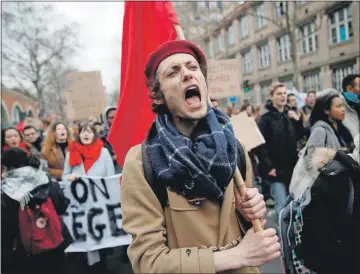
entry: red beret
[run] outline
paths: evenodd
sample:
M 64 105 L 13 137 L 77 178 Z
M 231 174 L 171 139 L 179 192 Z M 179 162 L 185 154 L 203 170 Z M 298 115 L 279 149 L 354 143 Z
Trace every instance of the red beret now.
M 147 61 L 145 69 L 146 82 L 147 88 L 152 88 L 156 73 L 158 67 L 161 62 L 168 57 L 174 54 L 180 53 L 184 53 L 192 55 L 196 59 L 200 66 L 200 68 L 205 77 L 207 76 L 207 63 L 206 58 L 204 54 L 199 47 L 192 43 L 186 40 L 176 40 L 170 41 L 164 43 L 158 47 L 155 51 L 151 53 Z

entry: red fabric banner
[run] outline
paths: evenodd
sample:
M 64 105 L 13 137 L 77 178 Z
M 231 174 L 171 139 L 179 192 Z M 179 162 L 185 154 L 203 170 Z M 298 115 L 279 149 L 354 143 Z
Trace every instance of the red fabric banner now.
M 177 36 L 174 28 L 174 24 L 179 24 L 177 17 L 171 2 L 125 2 L 125 9 L 123 27 L 121 68 L 121 75 L 120 96 L 117 110 L 108 138 L 116 154 L 118 163 L 122 167 L 127 153 L 131 147 L 140 143 L 144 140 L 151 125 L 155 117 L 151 110 L 151 103 L 148 95 L 149 91 L 146 87 L 144 71 L 146 62 L 150 53 L 163 43 L 170 40 L 175 40 Z

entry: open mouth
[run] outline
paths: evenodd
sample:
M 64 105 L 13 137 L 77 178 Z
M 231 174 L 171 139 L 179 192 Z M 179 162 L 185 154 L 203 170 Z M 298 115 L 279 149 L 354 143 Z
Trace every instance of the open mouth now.
M 200 92 L 198 87 L 194 85 L 189 87 L 185 90 L 185 100 L 187 104 L 193 107 L 197 107 L 200 105 L 201 101 L 201 97 Z

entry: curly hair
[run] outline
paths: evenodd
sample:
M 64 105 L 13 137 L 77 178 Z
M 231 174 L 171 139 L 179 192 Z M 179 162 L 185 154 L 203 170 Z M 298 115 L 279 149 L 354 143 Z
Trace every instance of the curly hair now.
M 72 142 L 72 136 L 71 136 L 69 128 L 63 123 L 61 122 L 57 122 L 50 125 L 47 131 L 47 134 L 43 142 L 43 145 L 41 153 L 47 155 L 51 148 L 53 148 L 56 144 L 56 129 L 58 125 L 63 125 L 65 128 L 67 132 L 67 141 L 69 144 L 71 140 Z

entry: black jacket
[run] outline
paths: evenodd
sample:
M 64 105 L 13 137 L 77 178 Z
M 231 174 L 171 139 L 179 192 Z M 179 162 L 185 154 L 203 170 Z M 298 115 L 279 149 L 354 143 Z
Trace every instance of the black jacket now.
M 1 258 L 2 262 L 1 273 L 14 273 L 15 270 L 18 271 L 24 270 L 22 268 L 26 266 L 29 259 L 26 255 L 20 240 L 19 223 L 18 217 L 19 203 L 18 201 L 12 199 L 3 192 L 1 195 L 1 215 L 2 219 L 1 230 Z M 47 197 L 50 197 L 53 203 L 55 209 L 58 215 L 63 215 L 68 207 L 70 201 L 65 197 L 57 181 L 50 181 L 49 184 L 43 185 L 38 187 L 31 192 L 33 196 L 28 204 L 30 207 L 33 203 L 37 203 L 46 200 Z M 42 257 L 52 260 L 52 257 L 60 255 L 64 256 L 64 249 L 72 243 L 72 237 L 64 222 L 61 219 L 62 231 L 64 242 L 58 247 L 56 252 L 49 252 L 50 254 L 46 254 L 43 257 L 43 253 L 32 257 L 37 260 Z
M 302 128 L 298 129 L 295 127 L 302 127 L 302 123 L 295 123 L 287 116 L 288 108 L 285 108 L 281 114 L 272 104 L 269 100 L 266 105 L 268 112 L 262 115 L 258 123 L 258 126 L 265 139 L 266 143 L 255 150 L 256 155 L 257 154 L 260 161 L 259 166 L 259 171 L 262 178 L 271 181 L 278 181 L 289 185 L 293 170 L 298 158 L 297 151 L 298 132 L 300 132 Z M 275 178 L 267 175 L 274 168 L 276 169 L 277 177 Z
M 320 170 L 320 174 L 314 183 L 311 190 L 311 202 L 303 211 L 304 224 L 303 228 L 302 243 L 298 251 L 300 256 L 304 259 L 304 264 L 309 268 L 320 273 L 360 273 L 360 165 L 342 151 L 338 151 L 335 155 L 334 160 L 331 161 Z

